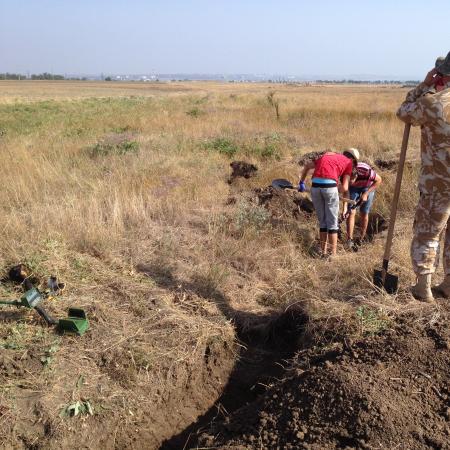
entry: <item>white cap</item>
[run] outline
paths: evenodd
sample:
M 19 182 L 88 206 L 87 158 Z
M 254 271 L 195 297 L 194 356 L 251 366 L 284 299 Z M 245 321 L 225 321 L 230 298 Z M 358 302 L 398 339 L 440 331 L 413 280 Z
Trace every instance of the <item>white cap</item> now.
M 357 161 L 359 160 L 360 156 L 359 150 L 355 148 L 349 148 L 345 150 L 344 153 L 347 153 L 351 155 Z

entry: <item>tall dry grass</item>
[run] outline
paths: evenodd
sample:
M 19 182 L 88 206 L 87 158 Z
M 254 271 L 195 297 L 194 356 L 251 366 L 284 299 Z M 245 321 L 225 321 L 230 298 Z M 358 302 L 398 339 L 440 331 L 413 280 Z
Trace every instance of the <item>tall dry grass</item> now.
M 404 289 L 412 278 L 408 253 L 412 216 L 416 200 L 418 133 L 413 133 L 408 157 L 412 162 L 405 175 L 391 270 L 400 273 L 402 292 L 395 298 L 375 293 L 370 281 L 372 270 L 381 264 L 383 240 L 379 239 L 361 253 L 347 253 L 343 250 L 335 263 L 317 260 L 308 255 L 316 232 L 315 220 L 285 218 L 275 223 L 268 212 L 251 201 L 251 189 L 269 185 L 273 177 L 296 179 L 299 169 L 294 160 L 305 152 L 329 148 L 339 150 L 349 146 L 360 148 L 365 161 L 396 158 L 401 143 L 402 125 L 394 115 L 407 90 L 393 87 L 319 87 L 277 86 L 275 95 L 279 103 L 280 119 L 266 99 L 273 86 L 197 83 L 168 85 L 0 82 L 0 178 L 3 182 L 0 197 L 0 265 L 5 271 L 12 263 L 25 262 L 41 277 L 55 273 L 68 283 L 66 300 L 49 305 L 53 312 L 62 315 L 68 304 L 78 304 L 88 309 L 93 322 L 91 341 L 65 348 L 58 363 L 64 383 L 58 385 L 57 402 L 71 397 L 68 379 L 79 370 L 70 361 L 71 351 L 76 351 L 92 375 L 90 394 L 95 401 L 108 401 L 94 390 L 106 380 L 98 355 L 113 359 L 120 354 L 132 357 L 116 363 L 134 372 L 129 390 L 109 379 L 108 392 L 135 406 L 150 399 L 167 400 L 175 386 L 187 386 L 184 376 L 201 361 L 211 341 L 232 347 L 233 335 L 229 319 L 248 324 L 296 302 L 306 306 L 313 318 L 355 320 L 355 308 L 366 304 L 388 316 L 410 299 Z M 229 162 L 234 158 L 256 163 L 259 169 L 257 177 L 228 186 Z M 381 171 L 384 182 L 377 194 L 374 211 L 387 215 L 392 197 L 394 173 Z M 55 398 L 45 393 L 43 403 L 54 406 Z M 12 324 L 7 322 L 0 329 L 8 337 Z M 57 407 L 51 406 L 51 418 L 57 418 Z M 8 287 L 2 286 L 2 294 L 11 295 Z M 237 202 L 226 206 L 230 194 Z M 74 372 L 64 373 L 64 364 Z M 156 384 L 147 387 L 149 378 Z
M 116 260 L 129 266 L 156 255 L 139 252 L 140 242 L 144 241 L 159 248 L 159 238 L 174 243 L 157 257 L 181 267 L 181 275 L 189 277 L 191 271 L 207 271 L 213 266 L 223 273 L 219 285 L 236 302 L 254 306 L 260 292 L 283 288 L 284 280 L 296 280 L 292 296 L 281 295 L 281 299 L 290 300 L 301 290 L 307 298 L 323 297 L 335 283 L 324 283 L 319 262 L 307 259 L 293 232 L 278 230 L 267 224 L 257 231 L 247 230 L 238 240 L 216 224 L 225 216 L 237 216 L 242 205 L 237 205 L 234 212 L 223 206 L 231 190 L 225 182 L 231 157 L 207 145 L 219 138 L 232 143 L 238 151 L 233 157 L 252 161 L 260 167 L 258 178 L 246 182 L 246 189 L 267 185 L 276 177 L 296 178 L 299 168 L 293 162 L 301 153 L 327 148 L 339 150 L 349 146 L 360 147 L 364 160 L 372 163 L 378 158 L 395 159 L 401 142 L 402 124 L 395 118 L 395 111 L 406 93 L 405 89 L 390 87 L 312 87 L 280 86 L 275 93 L 282 114 L 278 121 L 267 99 L 270 86 L 201 84 L 157 85 L 88 84 L 84 93 L 83 83 L 24 83 L 23 91 L 31 99 L 41 99 L 42 91 L 56 100 L 7 104 L 23 86 L 19 83 L 5 83 L 7 88 L 0 114 L 3 131 L 0 175 L 3 181 L 1 204 L 4 213 L 0 219 L 3 232 L 2 255 L 4 266 L 13 261 L 32 259 L 47 239 L 56 239 L 74 251 Z M 342 272 L 368 266 L 367 273 L 380 257 L 380 245 L 360 255 L 345 255 L 343 266 L 330 271 L 347 285 L 348 278 Z M 123 133 L 140 146 L 137 152 L 92 156 L 92 147 Z M 406 170 L 399 217 L 409 223 L 415 205 L 417 164 Z M 385 182 L 377 194 L 375 210 L 387 216 L 389 210 L 395 173 L 382 173 Z M 234 290 L 235 278 L 242 275 L 233 270 L 234 258 L 246 261 L 245 265 L 252 268 L 245 282 L 244 296 Z M 410 144 L 409 159 L 418 160 L 418 136 L 415 132 Z M 79 98 L 100 91 L 108 98 Z M 396 250 L 394 256 L 407 264 L 407 257 Z M 302 279 L 315 279 L 311 292 Z M 135 93 L 135 97 L 123 97 L 130 89 Z M 261 149 L 269 149 L 265 158 Z
M 260 168 L 259 178 L 248 185 L 266 185 L 276 176 L 295 177 L 299 169 L 291 160 L 306 151 L 353 146 L 360 148 L 364 159 L 372 163 L 377 157 L 393 158 L 398 152 L 401 136 L 401 126 L 394 113 L 406 91 L 398 88 L 344 87 L 308 88 L 280 87 L 276 94 L 280 103 L 281 119 L 277 121 L 266 99 L 266 87 L 204 85 L 183 87 L 180 96 L 176 86 L 169 88 L 170 95 L 148 98 L 149 85 L 132 86 L 139 96 L 132 98 L 114 97 L 128 91 L 113 83 L 107 92 L 110 98 L 63 101 L 57 100 L 27 104 L 2 105 L 1 109 L 2 145 L 0 172 L 3 183 L 1 205 L 4 212 L 1 219 L 4 236 L 3 258 L 10 259 L 12 248 L 16 249 L 15 259 L 31 245 L 25 237 L 33 234 L 33 243 L 57 235 L 74 249 L 84 251 L 94 248 L 109 253 L 120 253 L 122 245 L 152 233 L 155 226 L 166 229 L 184 227 L 189 233 L 189 220 L 198 214 L 208 221 L 220 210 L 230 188 L 224 183 L 230 158 L 205 148 L 205 143 L 219 137 L 232 141 L 241 150 L 234 156 L 256 162 Z M 88 150 L 107 135 L 121 134 L 125 129 L 139 145 L 138 153 L 92 157 Z M 414 205 L 414 171 L 406 174 L 402 211 L 410 213 Z M 393 176 L 386 172 L 385 183 L 378 195 L 377 208 L 387 213 Z M 43 85 L 36 83 L 27 87 L 32 98 L 34 89 L 48 91 L 47 85 L 58 92 L 67 86 L 56 83 Z M 269 159 L 259 158 L 257 150 L 268 143 L 274 154 Z M 418 141 L 415 134 L 409 156 L 417 160 Z M 84 85 L 68 83 L 66 90 L 76 97 L 73 89 L 81 89 Z M 200 114 L 193 118 L 186 113 L 195 108 Z M 9 87 L 22 88 L 19 83 L 4 83 Z M 215 235 L 213 241 L 228 238 Z M 209 260 L 209 248 L 202 259 Z M 103 84 L 93 88 L 105 90 Z M 158 93 L 162 89 L 151 87 Z

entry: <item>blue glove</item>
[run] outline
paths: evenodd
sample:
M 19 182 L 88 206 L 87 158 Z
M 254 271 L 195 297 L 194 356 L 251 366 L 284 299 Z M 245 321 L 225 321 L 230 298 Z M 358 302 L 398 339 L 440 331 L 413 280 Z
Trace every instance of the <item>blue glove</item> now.
M 304 181 L 300 181 L 298 185 L 298 192 L 305 192 L 306 190 L 306 185 Z

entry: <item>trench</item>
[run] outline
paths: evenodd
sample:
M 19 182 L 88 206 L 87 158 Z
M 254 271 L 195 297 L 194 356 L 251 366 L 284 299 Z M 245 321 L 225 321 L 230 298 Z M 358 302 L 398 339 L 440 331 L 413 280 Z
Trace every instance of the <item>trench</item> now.
M 152 277 L 153 281 L 168 289 L 192 292 L 216 304 L 226 318 L 234 321 L 237 340 L 241 345 L 241 351 L 236 359 L 227 383 L 218 399 L 192 423 L 160 444 L 159 450 L 173 450 L 197 448 L 201 434 L 210 431 L 214 425 L 223 421 L 239 409 L 257 400 L 273 382 L 283 378 L 290 360 L 298 351 L 312 345 L 304 331 L 310 317 L 299 307 L 293 308 L 281 313 L 270 313 L 265 316 L 256 316 L 250 313 L 234 310 L 230 305 L 229 299 L 220 291 L 210 285 L 199 276 L 188 282 L 178 279 L 168 270 L 161 271 L 160 267 L 146 264 L 138 267 L 140 271 Z M 387 227 L 386 220 L 380 214 L 371 214 L 368 232 L 370 242 Z M 249 322 L 257 324 L 249 328 L 245 325 Z
M 226 385 L 221 395 L 210 408 L 182 431 L 162 443 L 160 450 L 175 450 L 197 448 L 199 438 L 203 432 L 208 432 L 215 423 L 223 420 L 241 407 L 253 402 L 266 391 L 270 384 L 282 378 L 286 370 L 286 366 L 297 351 L 301 348 L 302 336 L 308 317 L 302 311 L 292 310 L 267 319 L 266 325 L 244 331 L 237 326 L 236 330 L 242 349 Z

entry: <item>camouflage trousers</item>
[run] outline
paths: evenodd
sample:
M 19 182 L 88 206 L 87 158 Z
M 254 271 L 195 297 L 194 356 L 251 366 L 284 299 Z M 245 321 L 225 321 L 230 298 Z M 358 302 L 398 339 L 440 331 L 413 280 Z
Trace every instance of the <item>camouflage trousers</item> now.
M 414 272 L 418 275 L 434 273 L 439 264 L 440 246 L 440 240 L 443 233 L 445 235 L 444 242 L 444 268 L 445 274 L 450 274 L 450 192 L 444 189 L 444 192 L 422 193 L 416 210 L 413 228 L 413 237 L 411 245 L 411 255 Z

